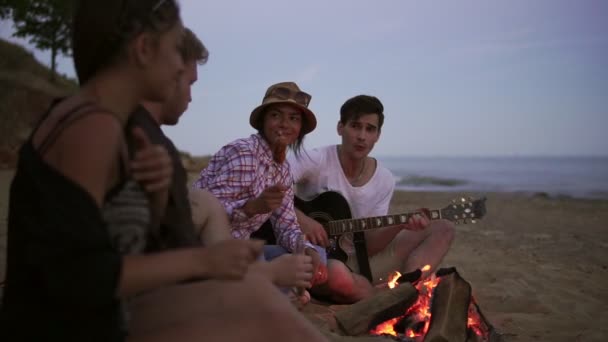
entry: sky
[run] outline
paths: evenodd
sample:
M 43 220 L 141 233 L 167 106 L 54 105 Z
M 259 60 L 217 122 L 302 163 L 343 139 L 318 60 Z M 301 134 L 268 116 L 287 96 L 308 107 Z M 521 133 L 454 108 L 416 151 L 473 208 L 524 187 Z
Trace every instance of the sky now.
M 386 117 L 381 137 L 372 154 L 378 156 L 536 156 L 608 155 L 608 6 L 608 1 L 600 0 L 461 0 L 457 1 L 369 0 L 309 0 L 305 1 L 275 0 L 181 0 L 183 22 L 194 31 L 210 50 L 208 64 L 199 67 L 199 80 L 192 88 L 193 101 L 177 126 L 164 129 L 180 149 L 196 155 L 212 154 L 228 142 L 256 132 L 247 124 L 251 110 L 260 104 L 267 87 L 276 82 L 294 81 L 313 97 L 309 108 L 317 115 L 318 127 L 305 138 L 305 148 L 341 142 L 336 130 L 340 106 L 350 97 L 361 94 L 376 95 L 384 104 Z M 25 41 L 11 38 L 12 24 L 4 21 L 0 27 L 0 37 L 28 45 Z M 61 58 L 59 71 L 74 77 L 71 58 Z M 36 58 L 49 65 L 49 52 L 36 51 L 29 45 Z

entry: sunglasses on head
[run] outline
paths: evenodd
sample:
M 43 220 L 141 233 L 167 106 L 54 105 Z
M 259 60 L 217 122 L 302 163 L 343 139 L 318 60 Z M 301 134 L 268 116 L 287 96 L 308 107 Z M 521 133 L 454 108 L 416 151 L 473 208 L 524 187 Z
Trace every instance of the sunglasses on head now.
M 300 91 L 292 91 L 291 89 L 284 87 L 275 87 L 266 97 L 274 97 L 278 98 L 282 100 L 292 100 L 301 105 L 307 107 L 311 99 L 311 95 L 307 93 Z
M 166 2 L 168 1 L 166 0 L 159 0 L 154 6 L 151 11 L 151 12 L 155 12 L 156 11 Z

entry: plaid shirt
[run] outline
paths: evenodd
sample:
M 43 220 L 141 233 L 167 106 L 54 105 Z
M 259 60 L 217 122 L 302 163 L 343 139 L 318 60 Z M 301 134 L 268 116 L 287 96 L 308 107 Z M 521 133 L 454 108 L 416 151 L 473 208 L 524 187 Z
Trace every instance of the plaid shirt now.
M 259 229 L 266 220 L 270 219 L 278 244 L 291 252 L 295 251 L 298 237 L 303 234 L 297 221 L 294 209 L 294 203 L 293 178 L 287 161 L 282 164 L 275 163 L 269 144 L 258 134 L 253 134 L 249 138 L 239 139 L 221 148 L 211 159 L 208 166 L 200 173 L 198 180 L 194 183 L 194 187 L 208 190 L 222 203 L 228 214 L 232 227 L 232 236 L 239 239 L 248 239 L 253 232 Z M 264 189 L 278 183 L 284 184 L 288 189 L 280 207 L 271 212 L 248 217 L 242 209 L 246 202 L 259 196 Z M 309 243 L 305 245 L 312 247 Z

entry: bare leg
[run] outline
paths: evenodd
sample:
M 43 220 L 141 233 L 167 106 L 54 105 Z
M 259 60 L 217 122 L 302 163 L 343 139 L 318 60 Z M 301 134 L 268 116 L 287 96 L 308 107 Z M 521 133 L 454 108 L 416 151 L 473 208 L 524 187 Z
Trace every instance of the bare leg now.
M 412 231 L 402 230 L 396 237 L 394 249 L 395 257 L 399 260 L 403 260 L 404 264 L 402 270 L 405 272 L 411 272 L 426 265 L 431 265 L 431 270 L 426 274 L 429 274 L 435 270 L 447 252 L 454 237 L 454 229 L 453 224 L 448 221 L 442 220 L 437 221 L 432 221 L 426 229 L 422 231 Z
M 374 290 L 369 281 L 364 277 L 358 274 L 351 272 L 349 268 L 341 262 L 330 258 L 327 265 L 328 269 L 328 281 L 311 289 L 312 294 L 327 296 L 332 300 L 338 303 L 345 304 L 353 303 L 372 295 Z
M 231 227 L 229 220 L 224 208 L 218 200 L 208 191 L 200 189 L 191 189 L 189 194 L 190 203 L 192 211 L 192 216 L 195 227 L 200 231 L 199 236 L 205 245 L 209 245 L 214 243 L 232 238 L 230 233 Z
M 242 281 L 218 281 L 212 280 L 169 287 L 135 298 L 130 304 L 132 319 L 129 324 L 130 332 L 128 342 L 151 341 L 308 341 L 327 341 L 319 331 L 287 301 L 285 297 L 266 279 L 258 275 L 250 274 Z

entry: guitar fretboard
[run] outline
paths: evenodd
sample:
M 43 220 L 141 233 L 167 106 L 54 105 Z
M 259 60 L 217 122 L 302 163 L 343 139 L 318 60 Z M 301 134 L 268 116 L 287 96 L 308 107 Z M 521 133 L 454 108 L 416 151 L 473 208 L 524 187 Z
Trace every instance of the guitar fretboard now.
M 359 232 L 367 230 L 403 224 L 407 223 L 408 219 L 417 212 L 413 212 L 411 213 L 407 213 L 392 215 L 354 219 L 336 220 L 327 222 L 326 225 L 329 235 L 341 235 L 345 233 Z M 430 210 L 430 219 L 433 220 L 440 219 L 441 215 L 439 210 Z

